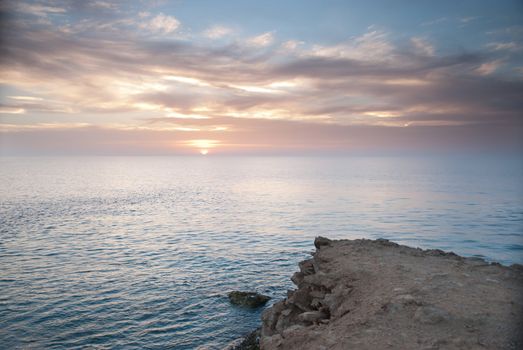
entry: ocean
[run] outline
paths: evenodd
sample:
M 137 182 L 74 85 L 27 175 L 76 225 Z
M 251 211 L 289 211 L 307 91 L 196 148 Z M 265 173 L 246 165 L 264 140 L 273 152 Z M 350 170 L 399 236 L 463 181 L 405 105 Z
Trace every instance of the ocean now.
M 331 238 L 385 238 L 406 245 L 447 250 L 466 256 L 476 256 L 506 264 L 523 263 L 523 162 L 521 158 L 504 156 L 356 157 L 241 157 L 208 155 L 188 157 L 0 157 L 0 347 L 6 349 L 134 349 L 219 349 L 258 326 L 261 310 L 247 310 L 229 305 L 226 293 L 233 290 L 259 291 L 276 299 L 284 297 L 298 262 L 310 256 L 314 237 L 319 235 Z

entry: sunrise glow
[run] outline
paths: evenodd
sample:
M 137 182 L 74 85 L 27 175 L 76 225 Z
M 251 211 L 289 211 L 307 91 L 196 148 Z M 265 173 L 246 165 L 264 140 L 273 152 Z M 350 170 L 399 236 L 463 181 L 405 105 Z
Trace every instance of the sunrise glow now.
M 522 149 L 521 95 L 523 80 L 523 40 L 519 9 L 485 2 L 462 13 L 446 5 L 414 3 L 403 5 L 396 16 L 378 18 L 373 15 L 384 11 L 379 2 L 357 6 L 352 1 L 336 2 L 334 12 L 321 3 L 254 3 L 238 6 L 235 1 L 205 6 L 173 1 L 129 4 L 124 2 L 27 0 L 3 2 L 0 10 L 7 15 L 2 17 L 3 56 L 1 61 L 0 124 L 3 152 L 7 154 L 188 154 L 220 147 L 220 153 L 382 153 L 470 151 L 492 150 L 513 152 Z M 267 14 L 254 23 L 250 19 L 256 13 Z M 284 22 L 281 13 L 291 14 Z
M 138 0 L 0 0 L 0 315 L 0 349 L 253 349 L 276 350 L 357 349 L 522 349 L 523 286 L 523 0 L 371 0 Z

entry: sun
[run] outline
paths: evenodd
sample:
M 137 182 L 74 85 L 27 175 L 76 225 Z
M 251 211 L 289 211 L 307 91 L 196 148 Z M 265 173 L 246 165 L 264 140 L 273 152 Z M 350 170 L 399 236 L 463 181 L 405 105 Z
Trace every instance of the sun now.
M 199 154 L 204 156 L 215 151 L 216 148 L 220 146 L 221 141 L 217 140 L 207 139 L 195 139 L 191 140 L 180 141 L 184 146 L 188 147 L 186 150 L 191 153 L 194 154 L 193 152 L 198 152 Z
M 195 139 L 193 140 L 188 140 L 184 142 L 187 146 L 193 147 L 196 148 L 201 155 L 207 155 L 211 149 L 215 148 L 216 147 L 220 144 L 220 141 L 216 140 L 202 139 Z

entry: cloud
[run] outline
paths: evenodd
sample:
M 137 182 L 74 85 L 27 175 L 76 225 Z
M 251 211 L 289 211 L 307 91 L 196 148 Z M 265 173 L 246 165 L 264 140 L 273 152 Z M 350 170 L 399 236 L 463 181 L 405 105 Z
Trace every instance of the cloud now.
M 301 154 L 305 153 L 382 154 L 442 152 L 455 153 L 457 149 L 478 152 L 516 149 L 522 145 L 518 130 L 503 125 L 443 126 L 438 127 L 418 125 L 414 122 L 407 127 L 363 126 L 320 125 L 304 122 L 296 122 L 272 120 L 239 120 L 235 132 L 219 131 L 185 131 L 176 129 L 160 130 L 100 127 L 80 124 L 70 126 L 51 124 L 10 132 L 0 127 L 2 134 L 0 152 L 5 155 L 9 154 L 95 154 L 106 155 L 197 154 L 202 147 L 213 146 L 213 153 L 234 153 L 238 154 L 255 152 L 263 154 Z
M 518 44 L 514 42 L 493 42 L 488 44 L 485 46 L 494 51 L 519 51 L 523 48 L 521 44 Z
M 446 17 L 439 17 L 441 18 L 436 18 L 436 19 L 424 22 L 420 25 L 424 26 L 429 26 L 446 22 L 448 21 L 448 18 Z
M 43 98 L 31 96 L 6 96 L 10 99 L 24 101 L 42 101 L 43 99 Z
M 396 49 L 388 39 L 388 35 L 384 31 L 372 30 L 358 37 L 353 38 L 337 45 L 326 46 L 320 45 L 314 45 L 309 55 L 320 57 L 339 59 L 350 59 L 363 62 L 368 61 L 376 61 L 385 62 L 394 60 L 396 53 Z
M 141 28 L 146 29 L 154 33 L 169 34 L 175 31 L 180 27 L 180 23 L 175 17 L 166 15 L 160 13 L 148 21 L 140 25 Z
M 209 28 L 203 32 L 204 36 L 205 36 L 212 39 L 217 39 L 230 35 L 234 32 L 233 29 L 225 26 L 220 25 L 216 25 Z
M 502 64 L 501 60 L 497 60 L 495 61 L 487 62 L 480 65 L 476 70 L 477 73 L 481 75 L 489 75 L 495 72 Z
M 297 49 L 299 46 L 304 44 L 304 42 L 303 41 L 293 40 L 289 40 L 283 43 L 282 43 L 281 47 L 285 50 L 289 51 L 293 51 Z
M 42 4 L 30 4 L 21 2 L 16 4 L 15 9 L 18 11 L 28 14 L 40 17 L 46 17 L 51 14 L 62 14 L 66 12 L 66 9 L 61 7 L 41 5 Z
M 480 19 L 480 17 L 476 16 L 468 16 L 459 18 L 459 19 L 460 22 L 465 24 Z
M 435 54 L 435 50 L 433 46 L 426 41 L 425 39 L 418 37 L 413 37 L 412 39 L 411 37 L 411 42 L 414 47 L 416 51 L 422 55 L 428 56 L 432 56 Z
M 252 37 L 246 40 L 247 45 L 252 46 L 256 46 L 263 47 L 268 46 L 272 44 L 274 40 L 274 34 L 271 32 L 268 32 Z
M 105 15 L 72 21 L 67 30 L 52 23 L 36 24 L 16 15 L 1 23 L 5 41 L 0 50 L 1 84 L 10 90 L 4 100 L 2 122 L 23 123 L 36 135 L 37 124 L 50 116 L 65 123 L 99 123 L 100 127 L 76 130 L 90 150 L 98 148 L 86 135 L 105 141 L 122 137 L 137 153 L 138 142 L 131 139 L 134 134 L 142 141 L 154 143 L 158 135 L 149 132 L 174 132 L 158 138 L 159 144 L 146 152 L 171 152 L 169 138 L 184 140 L 191 134 L 191 139 L 221 140 L 220 149 L 228 144 L 262 148 L 267 147 L 305 147 L 314 139 L 320 147 L 351 148 L 347 138 L 360 138 L 354 130 L 376 130 L 367 134 L 376 137 L 406 125 L 420 132 L 419 126 L 445 128 L 467 126 L 481 128 L 485 125 L 519 130 L 523 87 L 521 77 L 504 77 L 501 64 L 513 69 L 500 46 L 485 46 L 473 52 L 435 50 L 433 44 L 421 37 L 397 38 L 391 33 L 371 28 L 368 32 L 329 44 L 288 40 L 276 46 L 273 31 L 246 40 L 209 42 L 200 36 L 182 40 L 176 35 L 164 35 L 180 31 L 180 24 L 174 17 L 152 12 L 131 18 L 120 10 L 90 9 Z M 46 123 L 46 133 L 39 136 L 53 143 L 52 136 L 65 137 L 64 125 Z M 393 147 L 401 142 L 401 133 L 394 131 L 383 145 Z M 32 144 L 25 129 L 22 139 Z M 284 139 L 284 132 L 291 134 L 288 144 Z M 12 135 L 23 130 L 10 128 Z M 336 136 L 333 141 L 328 138 L 328 133 Z M 117 152 L 126 152 L 116 144 Z
M 13 107 L 7 106 L 0 106 L 0 114 L 24 114 L 26 111 L 22 108 Z
M 92 1 L 90 4 L 90 6 L 97 8 L 104 9 L 108 9 L 113 10 L 117 9 L 117 5 L 115 3 L 108 1 L 103 1 L 97 0 L 99 1 Z
M 127 112 L 154 113 L 179 119 L 210 118 L 229 115 L 239 118 L 258 118 L 327 121 L 346 124 L 365 124 L 384 123 L 366 112 L 394 110 L 386 123 L 393 125 L 397 116 L 409 116 L 413 105 L 424 105 L 426 111 L 446 103 L 456 104 L 461 102 L 443 91 L 452 91 L 458 95 L 463 82 L 455 78 L 467 70 L 463 67 L 476 67 L 485 63 L 479 55 L 437 56 L 428 58 L 417 53 L 400 50 L 388 41 L 386 33 L 372 32 L 328 48 L 324 53 L 302 47 L 279 62 L 272 62 L 272 56 L 279 54 L 279 47 L 265 55 L 253 55 L 253 51 L 236 44 L 215 48 L 207 48 L 180 41 L 150 41 L 143 39 L 120 39 L 112 41 L 109 49 L 97 45 L 97 39 L 83 38 L 72 40 L 74 34 L 43 31 L 29 34 L 19 31 L 14 34 L 10 49 L 4 57 L 5 79 L 25 89 L 44 84 L 47 92 L 58 100 L 53 110 L 90 113 L 116 113 Z M 493 108 L 485 105 L 490 99 L 485 98 L 467 100 L 470 109 Z M 43 110 L 42 106 L 24 104 L 17 107 L 32 111 Z M 389 53 L 386 61 L 376 53 L 384 51 Z M 380 106 L 365 101 L 382 101 Z M 490 91 L 491 96 L 499 96 L 498 92 Z M 67 57 L 67 64 L 63 64 L 62 57 Z

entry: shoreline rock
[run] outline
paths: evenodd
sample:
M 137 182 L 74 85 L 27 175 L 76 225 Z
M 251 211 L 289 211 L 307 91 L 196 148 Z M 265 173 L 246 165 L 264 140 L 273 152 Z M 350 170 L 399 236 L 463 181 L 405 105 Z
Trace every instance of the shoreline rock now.
M 475 258 L 466 258 L 439 250 L 425 250 L 399 245 L 384 239 L 374 240 L 335 240 L 319 237 L 315 241 L 316 251 L 311 259 L 300 262 L 298 271 L 291 278 L 297 289 L 288 291 L 287 297 L 263 312 L 260 345 L 261 350 L 283 349 L 287 350 L 390 349 L 523 349 L 523 268 L 520 264 L 509 267 Z
M 230 346 L 223 350 L 260 350 L 259 341 L 260 333 L 262 328 L 258 328 L 247 335 L 237 343 Z
M 264 295 L 254 292 L 233 291 L 228 293 L 228 297 L 230 302 L 235 305 L 245 307 L 252 308 L 256 308 L 265 305 L 271 298 L 268 296 Z

